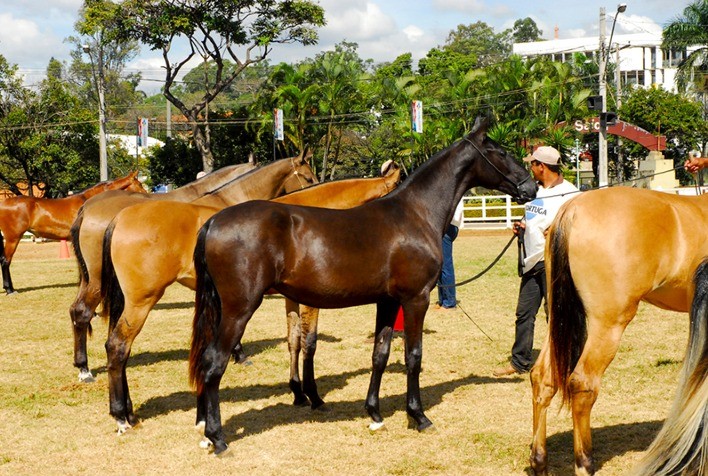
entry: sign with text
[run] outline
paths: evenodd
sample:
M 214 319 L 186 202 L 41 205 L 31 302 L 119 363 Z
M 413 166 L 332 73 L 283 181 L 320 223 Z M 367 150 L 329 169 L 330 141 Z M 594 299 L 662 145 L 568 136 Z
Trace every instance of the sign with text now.
M 274 111 L 274 136 L 275 140 L 284 141 L 283 113 L 282 109 L 276 108 Z
M 413 100 L 411 106 L 411 112 L 412 128 L 413 132 L 419 133 L 423 133 L 423 106 L 422 101 Z

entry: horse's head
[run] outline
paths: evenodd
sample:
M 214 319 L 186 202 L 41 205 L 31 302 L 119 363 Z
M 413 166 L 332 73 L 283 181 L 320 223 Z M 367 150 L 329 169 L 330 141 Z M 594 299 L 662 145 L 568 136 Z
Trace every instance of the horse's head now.
M 148 193 L 138 178 L 138 171 L 134 171 L 122 179 L 125 181 L 121 189 L 128 191 L 134 192 L 138 192 L 146 194 Z
M 528 171 L 501 146 L 487 136 L 488 121 L 484 118 L 478 117 L 472 131 L 464 140 L 477 156 L 475 168 L 478 182 L 484 187 L 501 191 L 510 195 L 519 203 L 525 203 L 535 198 L 538 187 Z
M 291 192 L 303 189 L 319 182 L 318 181 L 310 166 L 309 162 L 312 156 L 312 151 L 306 151 L 295 157 L 290 158 L 290 162 L 292 167 L 292 173 L 283 183 L 283 189 L 284 193 L 291 193 Z

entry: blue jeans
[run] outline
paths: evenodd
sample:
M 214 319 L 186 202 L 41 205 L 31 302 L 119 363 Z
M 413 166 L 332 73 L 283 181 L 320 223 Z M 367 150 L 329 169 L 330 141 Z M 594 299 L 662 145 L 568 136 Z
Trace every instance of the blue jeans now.
M 453 242 L 456 238 L 459 230 L 457 226 L 449 224 L 442 239 L 442 250 L 443 260 L 441 273 L 438 282 L 438 304 L 446 308 L 452 308 L 456 307 L 457 302 L 456 298 L 455 279 L 454 267 L 452 254 Z
M 516 311 L 515 334 L 515 341 L 512 348 L 511 364 L 518 372 L 528 372 L 533 364 L 532 353 L 535 325 L 535 319 L 546 294 L 546 283 L 545 264 L 542 260 L 536 266 L 521 277 L 521 281 Z

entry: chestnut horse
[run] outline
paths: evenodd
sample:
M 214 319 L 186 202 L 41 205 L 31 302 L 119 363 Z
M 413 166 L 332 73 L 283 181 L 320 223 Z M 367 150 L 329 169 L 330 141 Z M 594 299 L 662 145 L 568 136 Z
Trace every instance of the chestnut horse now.
M 683 366 L 678 390 L 671 410 L 661 430 L 638 465 L 631 473 L 636 476 L 689 474 L 694 475 L 705 475 L 708 468 L 708 377 L 708 300 L 708 260 L 704 260 L 696 272 L 694 280 L 695 290 L 690 316 L 690 326 L 689 341 Z
M 624 330 L 636 313 L 641 300 L 664 309 L 682 312 L 689 312 L 694 290 L 692 275 L 708 252 L 708 196 L 679 196 L 657 191 L 622 187 L 584 192 L 563 206 L 549 231 L 546 252 L 549 319 L 549 335 L 531 372 L 533 391 L 533 435 L 530 462 L 537 476 L 547 474 L 546 427 L 547 409 L 556 391 L 560 390 L 563 400 L 572 410 L 576 474 L 594 474 L 590 425 L 590 412 L 599 392 L 601 377 L 615 356 Z
M 79 193 L 62 198 L 56 199 L 39 198 L 27 196 L 16 196 L 0 201 L 0 265 L 2 269 L 3 287 L 7 294 L 12 294 L 16 292 L 12 282 L 10 267 L 12 258 L 23 235 L 28 231 L 37 237 L 58 240 L 70 238 L 70 228 L 77 215 L 79 209 L 85 201 L 92 197 L 110 190 L 126 190 L 147 194 L 141 183 L 137 178 L 137 171 L 124 177 L 109 181 L 101 182 Z
M 253 201 L 225 209 L 208 220 L 199 232 L 194 258 L 197 275 L 196 303 L 189 363 L 189 377 L 197 392 L 197 423 L 205 422 L 205 433 L 218 455 L 227 449 L 219 408 L 219 385 L 232 349 L 240 342 L 247 323 L 269 290 L 273 289 L 294 301 L 318 308 L 338 308 L 377 303 L 372 375 L 365 406 L 373 422 L 370 428 L 374 430 L 383 426 L 379 405 L 379 388 L 389 355 L 392 330 L 399 306 L 404 307 L 405 359 L 407 370 L 407 413 L 421 432 L 433 425 L 425 415 L 420 397 L 419 378 L 421 368 L 423 322 L 429 304 L 430 292 L 436 285 L 442 262 L 442 236 L 462 195 L 472 186 L 482 186 L 511 194 L 521 203 L 533 199 L 537 188 L 526 169 L 486 135 L 487 122 L 478 118 L 471 133 L 425 162 L 401 185 L 385 197 L 349 210 L 333 210 L 259 201 Z
M 103 237 L 110 222 L 121 209 L 148 199 L 156 200 L 192 201 L 227 184 L 255 168 L 251 160 L 248 164 L 240 164 L 224 167 L 184 186 L 167 193 L 145 195 L 121 190 L 109 191 L 87 200 L 81 208 L 71 229 L 72 244 L 79 266 L 79 287 L 77 295 L 70 309 L 74 339 L 74 366 L 79 369 L 79 382 L 94 382 L 93 376 L 89 369 L 86 350 L 87 336 L 92 332 L 91 321 L 100 302 L 101 269 Z
M 109 383 L 110 413 L 116 420 L 120 434 L 137 422 L 132 409 L 126 373 L 126 367 L 132 343 L 142 328 L 150 311 L 163 295 L 166 288 L 175 281 L 194 290 L 196 281 L 192 259 L 198 230 L 209 217 L 224 207 L 199 205 L 200 200 L 190 203 L 146 203 L 128 208 L 119 213 L 108 229 L 105 237 L 102 287 L 103 305 L 110 317 L 109 336 L 106 343 Z M 397 167 L 384 178 L 366 179 L 353 179 L 325 183 L 275 199 L 287 203 L 305 203 L 318 206 L 349 208 L 377 198 L 391 191 L 401 176 Z M 298 305 L 293 302 L 285 302 L 292 339 L 301 339 L 295 327 L 306 328 L 304 339 L 315 339 L 317 312 L 310 308 L 306 314 L 308 321 L 299 326 L 295 324 Z M 305 344 L 304 389 L 314 402 L 321 402 L 316 390 L 312 361 L 316 341 L 309 341 Z M 297 399 L 307 401 L 298 385 L 297 353 L 300 348 L 292 346 L 291 354 L 291 387 Z M 160 236 L 168 236 L 172 239 L 163 245 L 157 245 Z M 134 224 L 147 222 L 153 224 L 148 230 Z M 176 236 L 174 230 L 180 230 Z
M 85 287 L 79 289 L 79 295 L 69 310 L 74 326 L 74 365 L 80 368 L 79 380 L 92 381 L 92 376 L 88 368 L 86 349 L 86 337 L 89 323 L 101 299 L 103 247 L 103 236 L 109 223 L 124 209 L 147 202 L 152 203 L 163 203 L 168 211 L 175 202 L 168 200 L 142 200 L 133 196 L 112 197 L 110 201 L 90 204 L 77 219 L 74 227 L 78 232 L 81 253 L 76 253 L 80 263 L 84 263 Z M 258 168 L 248 165 L 237 166 L 225 175 L 217 176 L 211 187 L 201 187 L 202 194 L 191 202 L 200 203 L 213 203 L 226 205 L 238 203 L 244 199 L 261 198 L 270 198 L 311 185 L 314 176 L 308 163 L 309 156 L 302 156 L 283 159 Z M 145 226 L 149 221 L 144 221 L 133 224 L 148 234 L 150 228 Z M 161 241 L 175 233 L 169 232 L 160 236 Z M 191 199 L 195 193 L 180 195 L 176 198 L 186 197 Z M 227 181 L 222 180 L 227 176 L 232 178 Z M 214 183 L 222 183 L 214 188 Z M 163 218 L 169 220 L 169 216 Z

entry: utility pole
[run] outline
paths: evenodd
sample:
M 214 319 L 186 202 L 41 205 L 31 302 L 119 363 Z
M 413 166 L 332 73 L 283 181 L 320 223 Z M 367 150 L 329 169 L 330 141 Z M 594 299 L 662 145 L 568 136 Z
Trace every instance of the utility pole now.
M 616 59 L 615 57 L 616 65 L 615 71 L 616 83 L 616 109 L 619 118 L 619 111 L 621 107 L 622 101 L 621 76 L 620 71 L 620 49 L 618 43 L 616 50 Z M 623 159 L 621 147 L 623 143 L 621 136 L 617 136 L 617 168 L 618 166 L 617 174 L 618 184 L 621 185 L 624 180 L 623 169 Z
M 600 126 L 598 140 L 598 185 L 600 188 L 608 186 L 607 149 L 607 127 L 606 123 L 603 119 L 607 110 L 606 105 L 606 73 L 607 55 L 605 49 L 606 25 L 606 13 L 604 7 L 600 7 L 599 22 L 599 94 L 601 98 L 601 105 Z
M 104 63 L 102 47 L 99 44 L 98 51 L 93 51 L 89 45 L 82 45 L 82 49 L 84 53 L 88 54 L 98 95 L 99 109 L 99 161 L 100 181 L 108 181 L 107 152 L 106 134 L 105 89 L 105 78 Z M 92 53 L 96 53 L 96 65 L 94 61 Z

